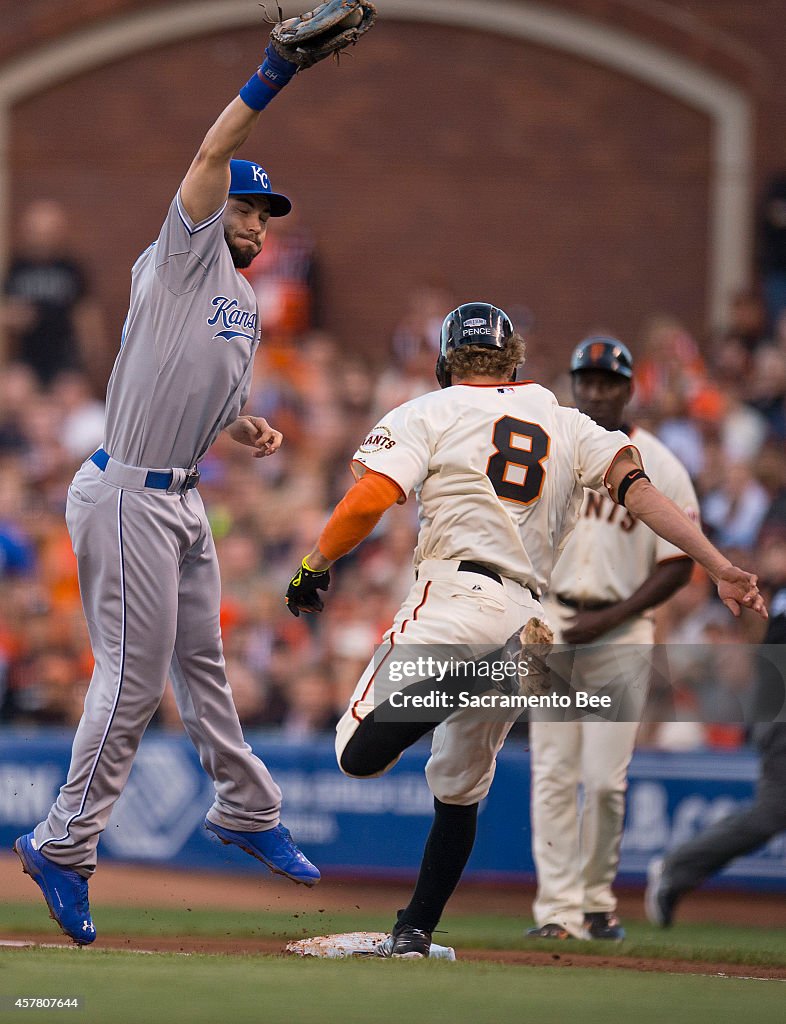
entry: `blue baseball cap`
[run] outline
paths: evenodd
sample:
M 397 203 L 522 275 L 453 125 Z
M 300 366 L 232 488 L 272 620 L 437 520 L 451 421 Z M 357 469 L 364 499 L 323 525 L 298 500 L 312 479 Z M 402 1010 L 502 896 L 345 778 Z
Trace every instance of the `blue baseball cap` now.
M 287 196 L 273 191 L 268 174 L 261 166 L 251 161 L 236 159 L 230 161 L 231 179 L 229 190 L 229 195 L 248 195 L 252 194 L 268 196 L 270 203 L 271 217 L 281 217 L 289 214 L 293 205 Z

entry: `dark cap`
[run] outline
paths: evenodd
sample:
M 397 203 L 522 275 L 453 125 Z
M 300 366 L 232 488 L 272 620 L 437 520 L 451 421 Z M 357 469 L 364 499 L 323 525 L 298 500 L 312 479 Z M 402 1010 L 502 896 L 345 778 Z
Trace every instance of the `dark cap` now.
M 572 355 L 570 363 L 570 372 L 574 373 L 586 370 L 601 370 L 616 374 L 629 379 L 633 378 L 633 358 L 628 348 L 621 342 L 614 338 L 606 336 L 590 336 L 579 343 Z

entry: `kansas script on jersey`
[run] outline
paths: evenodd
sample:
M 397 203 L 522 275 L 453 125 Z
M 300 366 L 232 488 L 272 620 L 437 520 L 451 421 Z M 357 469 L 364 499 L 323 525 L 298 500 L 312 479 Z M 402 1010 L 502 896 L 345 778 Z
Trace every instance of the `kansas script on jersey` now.
M 368 434 L 353 457 L 353 470 L 358 477 L 367 468 L 392 478 L 405 494 L 414 489 L 419 503 L 420 531 L 415 564 L 427 558 L 475 560 L 536 589 L 546 590 L 556 554 L 576 522 L 585 487 L 605 493 L 604 477 L 616 454 L 628 450 L 639 463 L 639 455 L 624 432 L 607 432 L 577 410 L 560 407 L 553 393 L 531 381 L 504 385 L 458 385 L 416 398 L 387 414 Z

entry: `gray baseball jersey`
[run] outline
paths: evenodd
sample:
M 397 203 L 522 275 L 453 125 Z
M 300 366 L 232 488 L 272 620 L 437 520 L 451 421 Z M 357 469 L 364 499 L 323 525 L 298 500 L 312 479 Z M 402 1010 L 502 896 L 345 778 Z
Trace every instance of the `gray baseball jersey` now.
M 224 234 L 220 210 L 195 226 L 181 204 L 179 194 L 172 202 L 158 240 L 140 256 L 133 268 L 130 307 L 123 331 L 123 340 L 108 387 L 105 448 L 117 461 L 136 466 L 190 468 L 204 455 L 220 431 L 236 419 L 249 395 L 253 359 L 259 339 L 256 299 L 250 284 L 235 270 Z
M 50 859 L 89 875 L 95 869 L 97 840 L 127 779 L 140 740 L 170 677 L 183 723 L 215 785 L 215 801 L 207 816 L 216 824 L 239 831 L 262 831 L 278 824 L 281 793 L 266 768 L 245 743 L 225 671 L 219 622 L 220 578 L 213 539 L 198 490 L 181 488 L 187 474 L 223 428 L 236 419 L 249 393 L 253 358 L 258 342 L 255 295 L 234 266 L 225 240 L 220 209 L 198 225 L 189 220 L 178 195 L 172 204 L 157 241 L 139 258 L 133 269 L 130 308 L 108 392 L 104 450 L 110 457 L 101 467 L 89 459 L 78 471 L 68 493 L 66 519 L 78 563 L 80 589 L 96 665 L 73 746 L 69 776 L 48 816 L 35 830 L 35 841 Z M 151 485 L 148 473 L 152 469 L 175 469 L 169 490 Z

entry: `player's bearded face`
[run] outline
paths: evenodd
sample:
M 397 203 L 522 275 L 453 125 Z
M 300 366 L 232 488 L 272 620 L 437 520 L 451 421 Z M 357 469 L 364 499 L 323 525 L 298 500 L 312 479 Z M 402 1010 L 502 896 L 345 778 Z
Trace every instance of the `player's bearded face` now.
M 247 197 L 230 197 L 223 218 L 225 238 L 235 267 L 241 269 L 248 267 L 261 250 L 264 241 L 269 215 L 269 201 L 263 197 L 251 196 Z

